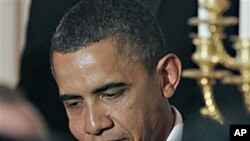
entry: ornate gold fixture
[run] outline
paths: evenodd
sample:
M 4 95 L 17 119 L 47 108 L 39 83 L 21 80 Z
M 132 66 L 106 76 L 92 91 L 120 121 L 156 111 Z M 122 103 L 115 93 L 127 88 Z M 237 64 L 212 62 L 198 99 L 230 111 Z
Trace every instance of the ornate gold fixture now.
M 231 84 L 237 84 L 243 94 L 243 98 L 248 111 L 250 112 L 250 39 L 235 39 L 234 47 L 236 51 L 236 57 L 232 57 L 228 54 L 224 48 L 223 41 L 224 36 L 223 31 L 225 26 L 228 26 L 237 24 L 238 20 L 236 17 L 223 17 L 222 15 L 230 6 L 230 2 L 227 0 L 200 0 L 199 7 L 206 9 L 209 15 L 207 19 L 203 19 L 195 17 L 189 19 L 188 23 L 191 25 L 200 25 L 202 24 L 208 26 L 209 36 L 192 35 L 193 40 L 193 44 L 196 46 L 196 50 L 192 56 L 192 60 L 199 66 L 199 69 L 192 69 L 184 70 L 182 75 L 189 78 L 196 79 L 201 89 L 204 100 L 205 106 L 201 108 L 201 113 L 202 115 L 210 118 L 222 123 L 224 122 L 223 117 L 218 108 L 214 99 L 213 94 L 213 87 L 217 79 L 222 79 L 224 83 Z M 220 64 L 226 67 L 226 68 L 236 70 L 240 72 L 240 76 L 235 76 L 231 74 L 229 70 L 216 70 L 215 66 Z

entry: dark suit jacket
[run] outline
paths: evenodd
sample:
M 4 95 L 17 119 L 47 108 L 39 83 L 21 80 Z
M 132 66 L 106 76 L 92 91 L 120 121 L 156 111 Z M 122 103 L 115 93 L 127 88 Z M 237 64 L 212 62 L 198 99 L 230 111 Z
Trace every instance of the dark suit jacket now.
M 188 116 L 184 117 L 183 136 L 183 141 L 229 141 L 229 125 L 225 124 L 226 125 L 221 125 L 220 123 L 207 119 L 197 116 L 196 117 L 192 116 Z
M 198 113 L 196 114 L 188 115 L 184 115 L 184 120 L 183 137 L 183 141 L 229 141 L 230 139 L 230 125 L 249 125 L 250 123 L 250 114 L 246 113 L 245 115 L 238 113 L 230 113 L 232 114 L 239 115 L 237 116 L 239 117 L 232 120 L 227 118 L 223 119 L 225 120 L 224 124 L 221 124 L 217 122 L 210 119 L 201 117 Z

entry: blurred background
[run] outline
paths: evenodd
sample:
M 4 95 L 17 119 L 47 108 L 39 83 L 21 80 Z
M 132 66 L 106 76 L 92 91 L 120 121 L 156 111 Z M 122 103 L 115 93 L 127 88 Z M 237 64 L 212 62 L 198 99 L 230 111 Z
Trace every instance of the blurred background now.
M 0 83 L 22 91 L 27 99 L 33 103 L 39 110 L 47 121 L 49 126 L 56 131 L 69 134 L 66 115 L 62 104 L 58 99 L 58 90 L 50 72 L 49 56 L 50 40 L 62 16 L 75 4 L 80 0 L 1 0 L 0 7 Z M 161 26 L 169 52 L 177 54 L 183 62 L 183 69 L 198 67 L 191 61 L 191 55 L 196 49 L 188 35 L 192 32 L 197 32 L 197 27 L 192 27 L 187 24 L 188 19 L 197 15 L 198 7 L 197 0 L 140 0 L 152 10 Z M 224 116 L 227 122 L 231 124 L 244 122 L 250 123 L 249 118 L 249 114 L 245 110 L 241 96 L 236 86 L 217 83 L 215 87 L 214 93 L 216 101 Z M 199 110 L 203 104 L 200 90 L 195 80 L 183 78 L 180 83 L 175 96 L 170 100 L 180 111 L 186 115 L 190 115 L 197 119 L 200 117 Z M 231 0 L 231 8 L 223 15 L 239 16 L 239 0 Z M 230 34 L 238 35 L 238 25 L 225 28 L 225 34 Z M 228 52 L 233 56 L 235 53 L 229 40 L 225 38 L 224 43 Z
M 23 49 L 25 45 L 26 33 L 26 29 L 27 23 L 29 16 L 29 12 L 31 1 L 32 0 L 1 0 L 0 5 L 0 43 L 1 47 L 0 54 L 0 83 L 4 83 L 12 87 L 15 87 L 19 78 L 19 66 L 21 54 Z

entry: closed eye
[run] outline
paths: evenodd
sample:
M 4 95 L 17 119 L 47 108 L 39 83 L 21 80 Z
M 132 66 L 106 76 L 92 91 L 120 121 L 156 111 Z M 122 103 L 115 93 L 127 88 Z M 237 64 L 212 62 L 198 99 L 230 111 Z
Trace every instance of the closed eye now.
M 58 98 L 64 103 L 65 107 L 65 108 L 69 109 L 70 108 L 77 108 L 83 104 L 83 100 L 84 100 L 81 96 L 74 94 L 63 94 Z
M 70 108 L 75 109 L 76 109 L 82 106 L 83 102 L 80 100 L 67 100 L 69 101 L 65 101 L 65 103 L 64 103 L 67 109 L 72 109 Z
M 120 89 L 122 90 L 117 90 L 113 92 L 105 92 L 103 96 L 105 99 L 105 97 L 109 99 L 114 99 L 120 96 L 124 93 L 125 89 Z

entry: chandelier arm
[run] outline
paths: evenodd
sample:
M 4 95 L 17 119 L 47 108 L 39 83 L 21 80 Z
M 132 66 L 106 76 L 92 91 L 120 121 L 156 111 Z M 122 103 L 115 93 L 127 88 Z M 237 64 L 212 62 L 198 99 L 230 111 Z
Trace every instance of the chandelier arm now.
M 236 70 L 239 68 L 237 67 L 235 58 L 231 57 L 227 52 L 224 47 L 222 39 L 220 37 L 219 33 L 215 33 L 217 34 L 212 34 L 212 41 L 214 48 L 215 46 L 216 51 L 216 55 L 217 55 L 219 59 L 219 63 L 226 67 L 226 68 Z

